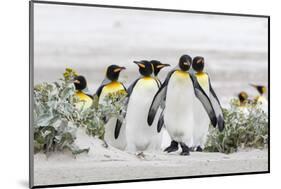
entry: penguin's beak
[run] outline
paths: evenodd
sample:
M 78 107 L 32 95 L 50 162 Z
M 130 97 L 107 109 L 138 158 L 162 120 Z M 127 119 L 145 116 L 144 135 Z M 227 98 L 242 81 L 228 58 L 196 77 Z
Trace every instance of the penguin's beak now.
M 167 67 L 171 65 L 169 64 L 164 64 L 163 63 L 164 67 Z
M 250 84 L 250 86 L 251 86 L 258 90 L 258 86 L 254 84 Z
M 127 68 L 123 67 L 120 67 L 121 70 L 125 70 Z
M 169 66 L 171 65 L 169 64 L 162 64 L 155 66 L 159 69 Z
M 251 86 L 256 88 L 257 86 L 253 84 L 248 84 Z
M 145 65 L 140 61 L 133 61 L 133 63 L 137 64 L 139 67 L 144 68 L 145 68 Z

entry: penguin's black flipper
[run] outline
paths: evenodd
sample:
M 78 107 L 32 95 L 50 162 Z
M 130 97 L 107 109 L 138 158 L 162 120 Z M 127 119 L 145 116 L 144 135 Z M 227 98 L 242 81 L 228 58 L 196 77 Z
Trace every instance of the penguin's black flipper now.
M 193 82 L 194 90 L 196 96 L 200 101 L 208 114 L 209 117 L 212 125 L 215 127 L 216 127 L 217 123 L 217 119 L 215 111 L 210 100 L 208 96 L 204 91 L 198 82 L 196 78 L 197 77 L 192 74 L 190 74 L 192 82 Z
M 161 86 L 158 91 L 154 97 L 151 105 L 149 111 L 147 121 L 149 126 L 151 126 L 153 122 L 158 109 L 161 104 L 165 102 L 166 98 L 167 88 L 169 80 L 172 74 L 176 70 L 171 70 L 173 71 L 169 72 L 164 82 Z
M 127 90 L 128 96 L 129 98 L 131 94 L 137 82 L 138 82 L 140 78 L 137 79 L 129 86 Z
M 119 135 L 121 129 L 122 123 L 123 122 L 118 120 L 120 119 L 117 119 L 115 129 L 114 135 L 115 139 L 117 139 Z
M 96 94 L 99 98 L 101 93 L 102 91 L 102 90 L 105 85 L 101 85 L 97 90 L 95 94 L 95 96 Z
M 210 96 L 210 100 L 214 108 L 216 115 L 217 119 L 217 123 L 219 131 L 223 131 L 224 127 L 224 118 L 221 105 L 217 96 L 211 85 L 210 78 L 208 75 L 209 80 Z
M 163 110 L 160 115 L 160 117 L 158 121 L 157 128 L 157 132 L 160 133 L 162 128 L 164 125 L 164 112 L 163 114 L 164 110 Z
M 89 94 L 85 94 L 92 99 L 93 99 L 93 96 Z
M 164 92 L 168 89 L 166 88 L 168 87 L 162 86 L 158 91 L 154 97 L 154 98 L 151 105 L 149 110 L 148 115 L 147 121 L 149 126 L 151 126 L 153 122 L 157 111 L 159 107 L 162 102 L 166 92 Z

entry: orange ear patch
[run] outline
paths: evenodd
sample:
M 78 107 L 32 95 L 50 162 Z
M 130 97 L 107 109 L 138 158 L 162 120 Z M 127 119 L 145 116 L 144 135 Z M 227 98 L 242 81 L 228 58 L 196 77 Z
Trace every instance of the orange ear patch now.
M 115 74 L 116 72 L 120 72 L 122 68 L 117 68 L 115 69 L 114 70 Z
M 145 68 L 145 65 L 141 63 L 140 63 L 137 65 L 143 68 Z
M 80 84 L 80 81 L 78 80 L 74 80 L 74 83 L 79 84 Z
M 166 65 L 157 65 L 157 68 L 162 68 Z

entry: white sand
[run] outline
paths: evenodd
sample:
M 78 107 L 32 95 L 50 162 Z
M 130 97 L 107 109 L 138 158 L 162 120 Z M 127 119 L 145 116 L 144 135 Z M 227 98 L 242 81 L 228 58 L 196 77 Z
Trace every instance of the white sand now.
M 141 159 L 132 154 L 120 151 L 111 147 L 105 148 L 100 140 L 85 135 L 83 131 L 79 130 L 76 143 L 81 147 L 90 147 L 89 154 L 81 154 L 74 158 L 68 153 L 61 153 L 53 154 L 47 159 L 44 154 L 36 154 L 34 157 L 34 185 L 44 185 L 92 182 L 120 180 L 129 180 L 151 178 L 176 177 L 184 176 L 205 175 L 212 174 L 233 173 L 267 171 L 268 161 L 267 150 L 253 150 L 240 152 L 228 155 L 220 153 L 206 153 L 194 152 L 189 156 L 181 156 L 177 152 L 173 154 L 168 154 L 161 152 L 145 153 L 145 159 Z

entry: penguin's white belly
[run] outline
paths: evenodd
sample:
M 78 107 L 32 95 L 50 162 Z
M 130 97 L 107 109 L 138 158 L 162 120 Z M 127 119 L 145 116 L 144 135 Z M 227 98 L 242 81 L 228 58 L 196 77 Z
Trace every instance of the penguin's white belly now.
M 110 118 L 108 122 L 105 125 L 105 129 L 104 140 L 110 145 L 121 150 L 125 150 L 126 146 L 126 137 L 125 128 L 125 124 L 122 125 L 120 130 L 119 135 L 117 139 L 116 140 L 114 135 L 117 119 L 118 118 Z
M 171 142 L 171 138 L 167 130 L 165 129 L 167 128 L 162 128 L 161 133 L 162 131 L 162 136 L 161 149 L 163 150 L 169 146 Z
M 158 133 L 157 128 L 158 121 L 161 113 L 162 111 L 161 107 L 157 112 L 153 123 L 150 127 L 151 127 L 151 131 L 150 131 L 152 135 L 151 139 L 149 143 L 149 145 L 147 149 L 149 151 L 157 151 L 161 150 L 161 147 L 163 135 L 163 130 L 164 128 L 161 129 L 160 133 Z
M 193 146 L 196 147 L 200 146 L 201 148 L 205 148 L 204 147 L 207 137 L 209 129 L 209 123 L 210 123 L 208 114 L 207 113 L 199 99 L 196 98 L 194 101 L 194 120 L 193 139 Z M 207 74 L 197 74 L 197 79 L 199 84 L 206 94 L 208 97 L 210 92 L 209 83 L 209 79 Z
M 171 77 L 168 86 L 166 98 L 166 105 L 164 117 L 166 128 L 172 140 L 176 140 L 178 142 L 185 142 L 188 146 L 192 145 L 193 123 L 193 101 L 195 97 L 193 85 L 189 75 L 182 77 L 184 76 L 174 73 Z
M 210 120 L 209 119 L 208 115 L 203 106 L 201 102 L 197 99 L 195 99 L 194 102 L 194 119 L 193 138 L 193 143 L 194 147 L 201 146 L 199 147 L 204 148 L 204 144 L 205 144 L 208 133 Z
M 147 150 L 152 140 L 156 133 L 153 130 L 155 123 L 150 127 L 147 122 L 148 112 L 154 97 L 158 89 L 157 83 L 153 80 L 144 80 L 140 79 L 134 88 L 130 98 L 127 110 L 126 119 L 126 128 L 127 146 L 127 150 L 135 152 L 136 151 L 142 151 Z

